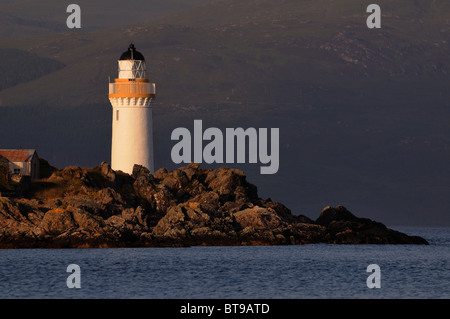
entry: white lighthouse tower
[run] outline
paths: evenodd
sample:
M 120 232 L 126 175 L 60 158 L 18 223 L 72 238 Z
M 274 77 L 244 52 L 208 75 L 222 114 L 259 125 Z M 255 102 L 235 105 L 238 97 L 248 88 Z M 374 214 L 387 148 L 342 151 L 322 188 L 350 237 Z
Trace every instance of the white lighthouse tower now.
M 135 49 L 134 45 L 130 44 L 129 49 L 122 54 L 118 62 L 118 76 L 113 83 L 109 83 L 109 99 L 113 107 L 112 129 L 111 168 L 114 170 L 120 170 L 131 175 L 134 164 L 139 164 L 149 169 L 152 174 L 154 172 L 153 149 L 152 114 L 151 100 L 155 97 L 155 83 L 150 83 L 146 76 L 146 68 L 145 59 L 143 55 Z

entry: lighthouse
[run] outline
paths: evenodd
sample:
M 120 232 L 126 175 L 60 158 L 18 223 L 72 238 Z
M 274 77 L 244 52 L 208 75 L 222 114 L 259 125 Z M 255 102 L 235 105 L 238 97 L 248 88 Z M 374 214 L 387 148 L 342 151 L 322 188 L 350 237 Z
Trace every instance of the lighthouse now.
M 155 96 L 155 83 L 151 83 L 146 76 L 146 65 L 144 56 L 138 52 L 133 44 L 130 44 L 128 50 L 121 55 L 118 64 L 118 76 L 113 83 L 109 83 L 109 99 L 112 106 L 112 136 L 111 159 L 111 168 L 114 170 L 120 170 L 131 175 L 135 163 L 141 165 L 149 169 L 152 174 L 154 170 L 153 152 L 152 111 L 151 101 Z

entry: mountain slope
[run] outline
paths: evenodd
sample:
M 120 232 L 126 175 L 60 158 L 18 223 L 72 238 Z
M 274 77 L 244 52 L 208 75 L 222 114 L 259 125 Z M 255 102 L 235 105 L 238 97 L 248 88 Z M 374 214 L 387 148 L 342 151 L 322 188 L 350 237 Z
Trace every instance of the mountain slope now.
M 314 1 L 286 1 L 282 2 L 256 1 L 228 1 L 214 3 L 177 13 L 147 24 L 92 32 L 74 32 L 24 40 L 18 39 L 9 40 L 8 45 L 59 60 L 68 67 L 40 81 L 0 93 L 4 104 L 28 104 L 32 98 L 46 104 L 60 104 L 75 105 L 90 102 L 96 103 L 104 101 L 105 80 L 116 75 L 115 61 L 130 41 L 134 41 L 140 51 L 146 53 L 151 77 L 161 85 L 160 97 L 179 105 L 178 95 L 185 96 L 187 100 L 194 100 L 196 104 L 225 102 L 231 99 L 250 102 L 297 103 L 300 95 L 308 91 L 308 85 L 351 88 L 364 81 L 362 87 L 371 87 L 373 83 L 390 79 L 405 81 L 443 82 L 450 70 L 447 57 L 450 50 L 446 38 L 450 25 L 443 17 L 450 15 L 450 6 L 443 1 L 428 5 L 424 2 L 397 1 L 393 4 L 383 3 L 383 29 L 370 31 L 365 25 L 365 8 L 357 1 L 318 2 Z M 55 89 L 63 94 L 70 92 L 70 98 L 62 101 L 44 91 L 48 80 L 58 84 Z M 16 97 L 21 90 L 44 93 L 39 95 Z M 80 82 L 75 87 L 71 82 L 75 79 Z
M 147 22 L 173 12 L 210 2 L 212 0 L 167 0 L 163 1 L 153 0 L 128 0 L 125 6 L 123 1 L 117 0 L 99 1 L 79 0 L 75 2 L 81 7 L 81 18 L 83 31 L 88 31 L 113 27 L 117 26 Z M 47 0 L 38 4 L 34 1 L 30 0 L 17 0 L 13 1 L 5 0 L 0 3 L 0 20 L 2 27 L 0 30 L 0 38 L 14 38 L 40 35 L 67 31 L 66 20 L 70 13 L 66 13 L 67 7 L 71 2 L 62 2 L 58 0 Z
M 5 62 L 0 63 L 0 74 L 2 74 L 2 80 L 0 83 L 0 90 L 14 86 L 19 83 L 33 80 L 50 73 L 54 72 L 63 68 L 64 64 L 53 59 L 40 57 L 34 54 L 16 49 L 0 49 L 0 60 Z

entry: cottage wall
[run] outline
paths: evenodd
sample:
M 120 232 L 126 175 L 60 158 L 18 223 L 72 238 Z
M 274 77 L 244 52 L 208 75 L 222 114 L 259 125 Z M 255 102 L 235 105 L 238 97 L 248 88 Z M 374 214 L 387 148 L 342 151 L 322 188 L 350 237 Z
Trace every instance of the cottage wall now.
M 32 180 L 38 179 L 39 177 L 39 160 L 38 158 L 35 154 L 30 162 L 9 162 L 9 172 L 12 176 L 12 174 L 16 174 L 17 170 L 20 170 L 19 174 L 23 176 L 30 176 Z
M 40 167 L 39 158 L 36 151 L 32 149 L 0 149 L 0 158 L 7 162 L 7 168 L 9 175 L 19 174 L 22 176 L 28 177 L 32 180 L 40 179 Z

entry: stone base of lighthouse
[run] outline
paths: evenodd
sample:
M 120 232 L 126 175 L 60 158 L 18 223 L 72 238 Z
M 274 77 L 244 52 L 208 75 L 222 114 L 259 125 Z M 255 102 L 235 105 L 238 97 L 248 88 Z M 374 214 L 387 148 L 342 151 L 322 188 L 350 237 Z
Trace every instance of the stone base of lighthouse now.
M 148 168 L 152 174 L 154 171 L 153 157 L 152 108 L 150 104 L 151 98 L 143 97 L 109 97 L 113 108 L 112 133 L 111 166 L 113 170 L 120 170 L 131 175 L 135 163 Z

